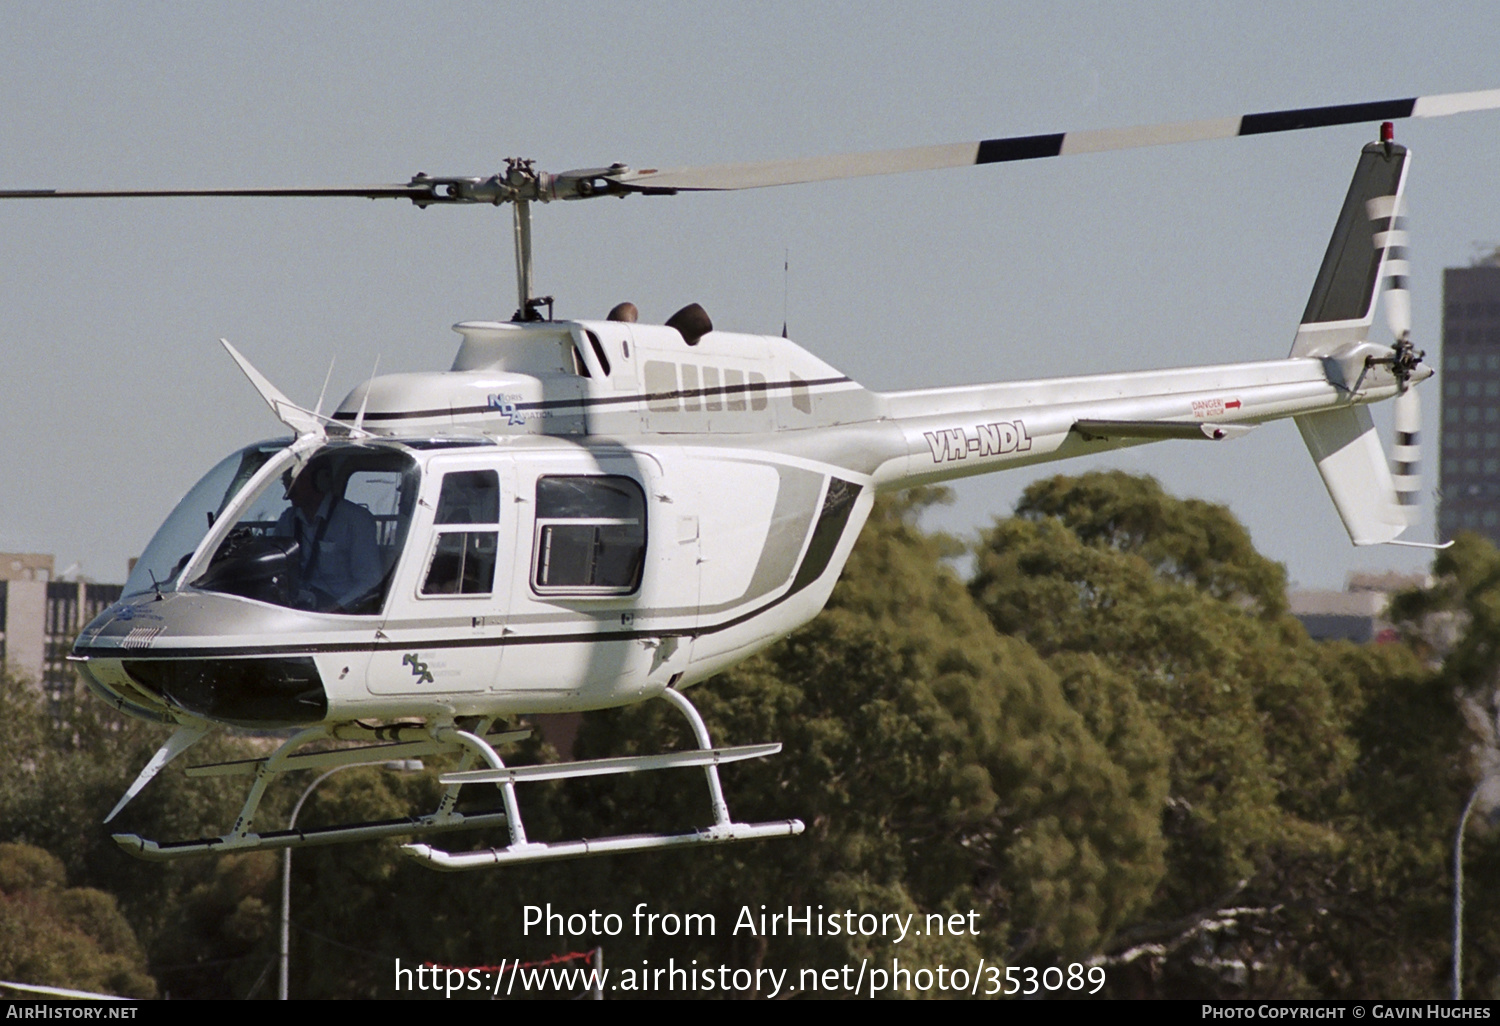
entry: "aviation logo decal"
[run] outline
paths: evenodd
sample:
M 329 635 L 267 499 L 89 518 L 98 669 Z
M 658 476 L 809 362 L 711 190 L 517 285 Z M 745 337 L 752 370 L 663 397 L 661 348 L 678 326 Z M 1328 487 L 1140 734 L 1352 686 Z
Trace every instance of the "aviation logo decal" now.
M 403 665 L 411 665 L 412 673 L 417 679 L 417 683 L 435 683 L 434 675 L 429 671 L 428 664 L 419 660 L 418 653 L 407 653 L 403 659 Z
M 1012 422 L 998 422 L 977 425 L 972 436 L 963 427 L 924 433 L 931 450 L 933 462 L 938 463 L 965 459 L 971 454 L 982 457 L 1029 451 L 1033 442 L 1026 431 L 1023 420 Z
M 489 408 L 497 410 L 505 417 L 508 424 L 512 426 L 524 424 L 526 419 L 518 410 L 517 403 L 510 397 L 498 394 L 490 394 L 487 399 Z
M 1242 403 L 1238 398 L 1225 399 L 1220 396 L 1208 399 L 1196 399 L 1192 401 L 1193 414 L 1199 418 L 1203 418 L 1223 416 L 1229 411 L 1241 409 Z

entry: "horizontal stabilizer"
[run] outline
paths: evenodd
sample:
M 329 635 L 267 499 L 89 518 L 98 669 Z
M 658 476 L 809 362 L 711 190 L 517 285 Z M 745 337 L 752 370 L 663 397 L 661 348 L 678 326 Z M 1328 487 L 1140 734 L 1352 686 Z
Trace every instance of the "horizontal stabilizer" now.
M 1401 505 L 1397 500 L 1394 482 L 1368 410 L 1363 406 L 1352 406 L 1294 418 L 1349 534 L 1356 547 L 1393 542 L 1410 524 L 1416 507 Z
M 1126 439 L 1159 440 L 1169 439 L 1221 441 L 1239 437 L 1254 429 L 1258 424 L 1213 423 L 1204 421 L 1139 421 L 1117 420 L 1080 420 L 1074 423 L 1074 430 L 1088 439 Z

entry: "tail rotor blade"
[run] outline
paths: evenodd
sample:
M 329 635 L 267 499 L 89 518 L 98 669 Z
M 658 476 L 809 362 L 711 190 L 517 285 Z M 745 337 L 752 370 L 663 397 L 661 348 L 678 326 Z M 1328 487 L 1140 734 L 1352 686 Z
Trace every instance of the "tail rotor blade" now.
M 1409 338 L 1411 329 L 1411 312 L 1408 282 L 1409 270 L 1409 239 L 1403 196 L 1398 194 L 1375 198 L 1367 204 L 1368 215 L 1375 224 L 1374 246 L 1381 253 L 1380 273 L 1385 285 L 1383 303 L 1387 324 L 1398 343 L 1404 338 Z
M 1397 502 L 1410 522 L 1415 520 L 1421 486 L 1419 437 L 1421 426 L 1421 416 L 1419 396 L 1416 387 L 1408 386 L 1394 400 L 1395 442 L 1393 453 L 1393 479 Z

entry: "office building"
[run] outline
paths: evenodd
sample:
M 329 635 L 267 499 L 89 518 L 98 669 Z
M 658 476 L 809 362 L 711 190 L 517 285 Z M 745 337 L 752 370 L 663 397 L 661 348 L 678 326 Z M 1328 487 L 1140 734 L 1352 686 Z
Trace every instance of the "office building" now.
M 1468 267 L 1445 269 L 1442 371 L 1442 425 L 1440 433 L 1438 524 L 1440 539 L 1449 541 L 1458 531 L 1478 531 L 1500 544 L 1500 248 Z
M 0 553 L 0 665 L 9 673 L 41 686 L 52 697 L 75 684 L 76 674 L 65 659 L 79 630 L 101 611 L 121 597 L 121 584 L 101 584 L 86 580 L 57 580 L 52 555 Z

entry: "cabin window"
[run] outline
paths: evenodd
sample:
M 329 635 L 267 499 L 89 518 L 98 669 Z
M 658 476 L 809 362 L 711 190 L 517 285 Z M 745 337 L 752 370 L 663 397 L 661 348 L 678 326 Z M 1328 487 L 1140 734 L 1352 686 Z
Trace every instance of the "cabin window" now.
M 627 476 L 547 476 L 537 479 L 533 585 L 538 594 L 624 595 L 635 591 L 640 583 L 646 544 L 644 494 L 639 484 Z
M 611 374 L 611 363 L 599 338 L 593 331 L 585 331 L 603 374 L 607 377 Z
M 699 377 L 697 365 L 683 364 L 681 368 L 683 400 L 683 407 L 686 411 L 695 412 L 700 409 Z
M 753 411 L 764 411 L 768 405 L 768 398 L 766 388 L 766 376 L 756 372 L 750 372 L 749 376 L 750 386 L 750 406 Z
M 677 373 L 675 364 L 664 361 L 646 361 L 644 368 L 644 377 L 645 389 L 649 396 L 648 410 L 652 412 L 673 412 L 679 409 L 677 390 Z
M 253 445 L 229 456 L 211 470 L 183 499 L 155 535 L 132 571 L 123 590 L 125 596 L 159 590 L 173 590 L 176 586 L 178 577 L 204 538 L 251 479 L 268 461 L 279 456 L 287 444 L 284 440 Z
M 722 394 L 720 390 L 720 373 L 718 368 L 712 367 L 702 367 L 704 394 L 704 409 L 710 412 L 716 412 L 722 410 Z
M 744 371 L 728 368 L 725 372 L 726 408 L 730 411 L 746 411 L 746 393 L 744 388 L 745 376 Z
M 811 413 L 810 393 L 805 381 L 795 374 L 790 374 L 792 403 L 795 409 L 803 413 Z
M 498 549 L 499 489 L 497 472 L 493 470 L 451 472 L 444 476 L 435 517 L 438 532 L 422 588 L 422 595 L 479 595 L 492 593 Z

